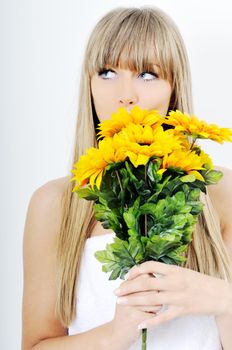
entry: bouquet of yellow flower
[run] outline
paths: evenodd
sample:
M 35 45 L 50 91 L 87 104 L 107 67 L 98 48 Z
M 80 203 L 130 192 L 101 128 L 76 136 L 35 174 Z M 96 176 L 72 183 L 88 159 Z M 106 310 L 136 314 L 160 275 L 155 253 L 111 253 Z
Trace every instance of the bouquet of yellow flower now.
M 112 229 L 116 234 L 113 243 L 106 245 L 106 249 L 95 253 L 96 258 L 103 264 L 102 271 L 111 273 L 109 279 L 123 278 L 131 267 L 149 260 L 153 260 L 176 265 L 186 261 L 185 255 L 188 245 L 192 239 L 192 234 L 198 215 L 202 212 L 203 206 L 200 200 L 200 192 L 206 192 L 206 186 L 210 184 L 216 184 L 223 175 L 220 171 L 215 170 L 211 158 L 196 143 L 197 139 L 210 139 L 218 142 L 231 141 L 232 131 L 227 128 L 223 128 L 201 121 L 195 115 L 191 116 L 178 110 L 169 112 L 168 116 L 164 117 L 156 110 L 142 110 L 137 105 L 129 112 L 124 108 L 119 108 L 117 112 L 112 114 L 112 118 L 99 124 L 98 143 L 98 148 L 89 148 L 74 166 L 72 181 L 78 182 L 73 190 L 81 197 L 95 202 L 94 207 L 96 219 L 102 222 L 103 227 Z M 146 350 L 146 329 L 142 329 L 142 349 Z

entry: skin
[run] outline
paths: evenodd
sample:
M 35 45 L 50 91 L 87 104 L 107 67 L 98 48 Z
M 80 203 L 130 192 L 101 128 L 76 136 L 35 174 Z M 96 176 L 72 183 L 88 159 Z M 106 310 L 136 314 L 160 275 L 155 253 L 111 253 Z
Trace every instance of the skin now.
M 166 115 L 168 110 L 172 90 L 169 82 L 159 78 L 159 68 L 154 65 L 154 74 L 147 72 L 133 72 L 129 69 L 113 68 L 108 68 L 109 70 L 99 75 L 97 72 L 91 79 L 91 87 L 94 104 L 96 112 L 101 123 L 105 119 L 110 119 L 112 113 L 116 111 L 120 107 L 125 107 L 128 111 L 131 110 L 134 105 L 138 105 L 142 109 L 149 109 L 147 110 L 157 109 L 162 115 Z
M 144 322 L 139 323 L 139 329 L 156 326 L 180 316 L 198 314 L 211 314 L 216 316 L 222 344 L 224 350 L 232 349 L 232 338 L 230 330 L 232 322 L 232 283 L 185 268 L 152 261 L 148 261 L 131 269 L 127 278 L 114 293 L 118 296 L 117 302 L 118 306 L 123 307 L 135 306 L 141 310 L 149 312 L 154 316 L 144 318 Z M 171 93 L 171 85 L 167 82 L 146 72 L 133 72 L 128 69 L 114 68 L 107 67 L 109 70 L 102 74 L 96 73 L 91 80 L 91 89 L 96 112 L 100 121 L 110 118 L 111 114 L 119 107 L 124 107 L 129 110 L 136 104 L 143 109 L 158 109 L 163 116 L 167 114 Z M 230 182 L 232 171 L 221 167 L 224 176 L 220 183 L 209 188 L 211 198 L 220 218 L 223 238 L 232 260 L 232 221 L 231 217 L 232 193 Z M 99 232 L 105 233 L 100 227 L 100 223 L 96 223 L 96 227 L 92 233 Z M 167 305 L 167 310 L 156 315 L 162 304 Z M 154 278 L 153 273 L 161 274 L 161 278 Z M 158 67 L 155 67 L 156 71 L 158 74 Z

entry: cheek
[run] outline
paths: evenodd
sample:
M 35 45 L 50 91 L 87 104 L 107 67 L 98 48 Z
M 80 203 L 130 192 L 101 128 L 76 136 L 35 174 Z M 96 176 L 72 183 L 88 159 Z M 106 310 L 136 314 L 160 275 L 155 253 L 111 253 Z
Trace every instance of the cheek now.
M 91 83 L 91 91 L 94 102 L 95 105 L 99 105 L 104 106 L 105 103 L 106 104 L 110 102 L 110 100 L 114 98 L 114 95 L 111 87 L 110 84 L 105 84 L 107 83 L 102 84 L 101 81 L 97 80 L 94 79 Z
M 154 90 L 153 88 L 148 88 L 146 92 L 145 96 L 147 96 L 154 99 L 154 100 L 161 101 L 165 101 L 169 99 L 170 99 L 171 93 L 171 89 L 170 85 L 164 84 L 157 84 L 157 86 L 154 86 Z
M 109 118 L 116 107 L 117 106 L 114 106 L 115 97 L 113 92 L 111 88 L 110 89 L 110 84 L 108 84 L 107 88 L 105 83 L 103 87 L 103 84 L 97 79 L 93 79 L 91 82 L 91 92 L 95 109 L 95 110 L 100 122 L 104 120 Z
M 143 89 L 143 93 L 141 99 L 141 107 L 151 109 L 149 110 L 156 109 L 163 115 L 166 115 L 168 111 L 169 105 L 170 104 L 171 92 L 172 92 L 170 84 L 166 82 L 159 82 L 159 84 L 154 84 L 154 88 L 148 87 L 145 92 Z
M 97 82 L 94 78 L 92 78 L 90 86 L 91 86 L 91 94 L 95 105 L 99 97 L 98 98 L 99 93 L 99 90 Z
M 172 90 L 170 85 L 166 83 L 165 84 L 161 83 L 160 84 L 154 85 L 154 88 L 148 87 L 145 91 L 144 89 L 141 96 L 143 101 L 154 109 L 159 107 L 169 105 Z

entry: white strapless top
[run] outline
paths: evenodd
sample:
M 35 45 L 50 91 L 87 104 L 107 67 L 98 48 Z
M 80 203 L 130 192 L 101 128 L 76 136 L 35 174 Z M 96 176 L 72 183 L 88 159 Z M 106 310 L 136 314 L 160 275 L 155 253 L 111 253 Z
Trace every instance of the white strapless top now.
M 108 280 L 110 273 L 102 272 L 102 265 L 94 256 L 95 251 L 105 249 L 106 243 L 112 243 L 115 233 L 110 231 L 110 233 L 98 236 L 94 236 L 87 239 L 83 253 L 77 287 L 77 316 L 70 325 L 68 330 L 70 335 L 84 332 L 108 322 L 112 320 L 114 316 L 115 306 L 117 298 L 113 292 L 123 281 L 122 279 L 112 280 Z M 147 350 L 221 350 L 222 348 L 215 317 L 211 315 L 195 315 L 193 316 L 183 316 L 149 329 L 147 333 Z M 141 350 L 141 337 L 137 342 L 127 350 Z

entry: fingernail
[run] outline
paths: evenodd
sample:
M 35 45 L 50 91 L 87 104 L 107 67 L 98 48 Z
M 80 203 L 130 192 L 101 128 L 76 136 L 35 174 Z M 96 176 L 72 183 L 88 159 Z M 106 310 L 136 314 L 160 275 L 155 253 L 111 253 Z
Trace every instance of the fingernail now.
M 146 324 L 142 323 L 138 325 L 138 328 L 139 330 L 144 329 L 146 328 Z
M 117 298 L 117 304 L 126 304 L 127 303 L 127 299 L 123 297 L 119 297 L 121 298 Z
M 129 275 L 129 273 L 128 273 L 126 274 L 125 274 L 124 278 L 127 279 L 128 279 Z
M 121 291 L 121 290 L 122 289 L 118 288 L 114 290 L 114 294 L 119 295 Z

